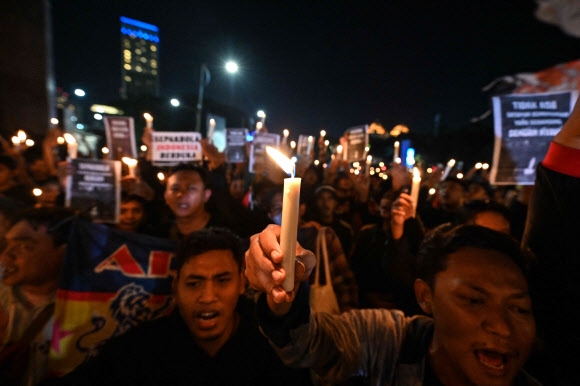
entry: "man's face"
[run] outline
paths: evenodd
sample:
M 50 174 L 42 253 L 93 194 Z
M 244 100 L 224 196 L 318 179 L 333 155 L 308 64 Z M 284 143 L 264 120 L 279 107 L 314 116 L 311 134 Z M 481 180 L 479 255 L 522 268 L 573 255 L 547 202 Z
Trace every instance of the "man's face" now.
M 333 194 L 327 191 L 323 191 L 318 194 L 316 201 L 317 209 L 321 216 L 331 216 L 333 215 L 337 205 L 337 201 Z
M 351 180 L 347 178 L 341 178 L 337 183 L 336 187 L 337 195 L 339 199 L 344 199 L 351 198 L 353 193 L 353 186 Z
M 230 183 L 229 190 L 230 194 L 233 198 L 237 200 L 241 200 L 244 196 L 245 192 L 244 187 L 244 181 L 240 179 L 235 179 Z
M 423 310 L 433 315 L 435 325 L 434 334 L 430 349 L 431 363 L 435 372 L 444 384 L 510 385 L 528 357 L 535 337 L 535 323 L 526 279 L 515 263 L 506 256 L 496 251 L 466 247 L 448 256 L 448 267 L 436 275 L 433 291 L 426 283 L 419 280 L 416 284 L 417 299 Z
M 64 257 L 65 245 L 55 247 L 51 237 L 46 232 L 46 226 L 40 226 L 36 229 L 26 221 L 19 221 L 6 234 L 6 247 L 0 256 L 0 262 L 4 269 L 2 283 L 8 286 L 38 286 L 57 281 L 59 276 Z
M 131 232 L 136 232 L 144 218 L 144 209 L 141 203 L 137 201 L 127 201 L 121 203 L 120 207 L 120 211 L 119 222 L 117 226 L 119 229 Z
M 441 203 L 445 206 L 453 208 L 458 208 L 463 205 L 465 198 L 465 192 L 462 186 L 458 182 L 452 181 L 446 181 L 441 184 L 439 191 L 439 195 Z
M 174 286 L 176 304 L 196 343 L 210 355 L 214 355 L 227 341 L 235 329 L 235 310 L 239 296 L 243 294 L 244 288 L 243 274 L 233 256 L 232 252 L 228 250 L 213 250 L 193 257 L 183 265 L 179 273 Z
M 204 206 L 211 196 L 211 190 L 205 188 L 202 178 L 196 171 L 191 171 L 183 170 L 175 173 L 168 178 L 166 189 L 164 196 L 166 203 L 177 218 L 182 218 L 195 217 L 205 211 Z

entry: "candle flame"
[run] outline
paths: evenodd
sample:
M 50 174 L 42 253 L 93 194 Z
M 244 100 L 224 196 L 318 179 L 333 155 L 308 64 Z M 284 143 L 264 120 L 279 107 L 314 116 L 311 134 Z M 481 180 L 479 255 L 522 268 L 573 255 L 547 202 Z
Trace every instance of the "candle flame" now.
M 296 142 L 295 141 L 291 141 L 290 144 L 290 145 L 293 150 L 296 146 Z
M 101 150 L 103 154 L 109 154 L 109 149 L 107 147 L 103 147 Z
M 128 157 L 122 157 L 122 160 L 127 166 L 132 167 L 136 166 L 138 161 L 135 159 Z
M 421 175 L 419 169 L 417 167 L 413 167 L 413 179 L 421 178 Z
M 28 147 L 32 147 L 34 145 L 34 141 L 31 139 L 26 139 L 25 143 Z
M 157 175 L 157 177 L 160 181 L 164 181 L 165 179 L 165 175 L 161 172 L 160 171 Z
M 267 145 L 266 150 L 267 154 L 283 169 L 286 174 L 292 175 L 294 178 L 294 174 L 295 164 L 290 159 L 283 154 L 277 150 Z
M 152 115 L 148 113 L 144 113 L 143 116 L 144 117 L 146 121 L 151 122 L 149 121 L 153 121 L 153 119 Z
M 343 149 L 343 146 L 342 145 L 338 145 L 337 148 L 337 154 L 341 154 Z
M 20 143 L 20 139 L 16 136 L 12 136 L 11 141 L 12 141 L 14 145 L 19 145 Z
M 479 162 L 475 164 L 475 168 L 477 169 L 481 169 L 482 167 L 483 166 L 481 162 Z
M 34 196 L 38 197 L 42 195 L 42 190 L 38 188 L 34 188 L 32 193 L 33 193 Z
M 313 136 L 309 136 L 308 138 L 308 142 L 313 142 L 314 138 Z
M 27 138 L 27 137 L 26 133 L 22 130 L 18 130 L 17 135 L 21 142 L 24 142 Z
M 209 123 L 211 126 L 215 126 L 216 124 L 216 123 L 215 119 L 211 118 L 209 121 Z
M 69 144 L 73 144 L 76 143 L 76 139 L 75 138 L 72 134 L 68 133 L 65 133 L 64 136 L 65 141 Z
M 61 136 L 60 135 L 57 139 L 57 143 L 60 145 L 64 144 L 65 143 L 65 139 Z
M 394 144 L 395 147 L 399 147 L 400 146 L 400 142 L 398 141 L 397 140 Z
M 366 161 L 367 159 L 367 163 L 371 163 L 372 161 L 372 155 L 368 155 Z
M 482 166 L 483 169 L 486 170 L 489 168 L 489 164 L 488 163 L 484 163 Z
M 326 131 L 325 130 L 321 130 L 320 132 L 320 136 L 323 137 L 327 136 L 326 135 Z
M 453 167 L 454 166 L 456 162 L 455 159 L 450 159 L 447 164 L 449 167 Z
M 289 131 L 288 129 L 284 129 L 283 132 L 284 137 L 288 137 L 289 135 Z
M 325 146 L 329 146 L 329 140 L 325 140 L 324 143 Z

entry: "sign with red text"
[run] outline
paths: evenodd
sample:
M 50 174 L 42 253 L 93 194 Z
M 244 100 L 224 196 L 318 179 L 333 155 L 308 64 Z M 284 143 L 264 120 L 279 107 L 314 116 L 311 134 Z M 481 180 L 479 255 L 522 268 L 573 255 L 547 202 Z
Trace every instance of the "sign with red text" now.
M 151 157 L 152 163 L 156 166 L 174 166 L 183 163 L 198 161 L 202 160 L 201 134 L 196 132 L 154 132 L 152 135 L 152 142 Z
M 106 134 L 107 144 L 109 151 L 109 159 L 120 160 L 124 157 L 127 157 L 136 159 L 137 155 L 135 141 L 135 127 L 133 117 L 113 116 L 105 116 L 104 121 Z
M 497 96 L 492 98 L 494 121 L 495 142 L 492 168 L 490 174 L 490 183 L 500 185 L 533 185 L 535 181 L 535 172 L 537 164 L 542 161 L 554 136 L 558 133 L 570 115 L 578 95 L 576 91 L 535 94 L 514 94 Z

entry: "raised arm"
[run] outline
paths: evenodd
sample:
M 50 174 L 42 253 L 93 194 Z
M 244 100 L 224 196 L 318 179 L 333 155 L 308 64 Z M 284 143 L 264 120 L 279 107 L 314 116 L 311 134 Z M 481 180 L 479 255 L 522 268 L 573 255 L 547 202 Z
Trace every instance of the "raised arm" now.
M 276 225 L 270 225 L 261 232 L 251 237 L 250 246 L 245 255 L 246 264 L 245 273 L 251 287 L 266 293 L 268 306 L 275 315 L 282 316 L 288 313 L 301 282 L 307 279 L 315 265 L 316 259 L 313 253 L 304 249 L 298 244 L 296 249 L 295 286 L 293 291 L 287 292 L 281 287 L 286 274 L 281 265 L 283 257 L 279 242 L 280 232 L 280 227 Z

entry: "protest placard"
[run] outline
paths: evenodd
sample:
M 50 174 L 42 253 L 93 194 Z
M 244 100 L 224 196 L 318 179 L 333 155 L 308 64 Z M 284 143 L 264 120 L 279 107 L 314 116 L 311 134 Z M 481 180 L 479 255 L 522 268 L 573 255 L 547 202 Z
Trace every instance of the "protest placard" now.
M 154 132 L 152 135 L 152 140 L 151 159 L 154 166 L 174 166 L 180 163 L 184 163 L 202 160 L 201 134 L 196 132 Z
M 114 223 L 118 222 L 119 217 L 120 195 L 121 161 L 106 160 L 78 159 L 69 160 L 76 173 L 68 176 L 68 180 L 65 195 L 66 206 L 89 214 L 94 221 Z
M 345 132 L 346 142 L 346 147 L 344 151 L 346 155 L 346 161 L 351 162 L 360 161 L 366 159 L 366 154 L 368 143 L 368 136 L 367 132 L 368 128 L 368 125 L 361 125 L 348 128 Z
M 269 159 L 266 154 L 265 151 L 266 146 L 269 146 L 277 148 L 279 147 L 280 139 L 280 135 L 271 133 L 256 133 L 253 140 L 250 151 L 250 158 L 249 162 L 248 169 L 251 173 L 255 173 L 255 165 L 258 163 L 265 164 Z
M 533 94 L 514 94 L 497 96 L 492 98 L 495 136 L 493 162 L 490 174 L 490 183 L 498 185 L 533 185 L 535 181 L 535 170 L 537 165 L 544 157 L 551 141 L 560 130 L 570 114 L 577 98 L 579 92 L 573 91 L 564 92 Z
M 247 129 L 243 128 L 227 128 L 226 131 L 226 158 L 228 162 L 233 163 L 240 163 L 245 161 L 246 147 L 246 141 Z
M 312 160 L 312 155 L 314 143 L 314 137 L 305 135 L 299 135 L 298 139 L 296 155 L 301 158 L 305 158 L 308 160 Z
M 137 158 L 135 139 L 135 129 L 133 117 L 115 116 L 105 116 L 104 120 L 107 144 L 109 151 L 109 159 L 120 160 L 124 157 Z

